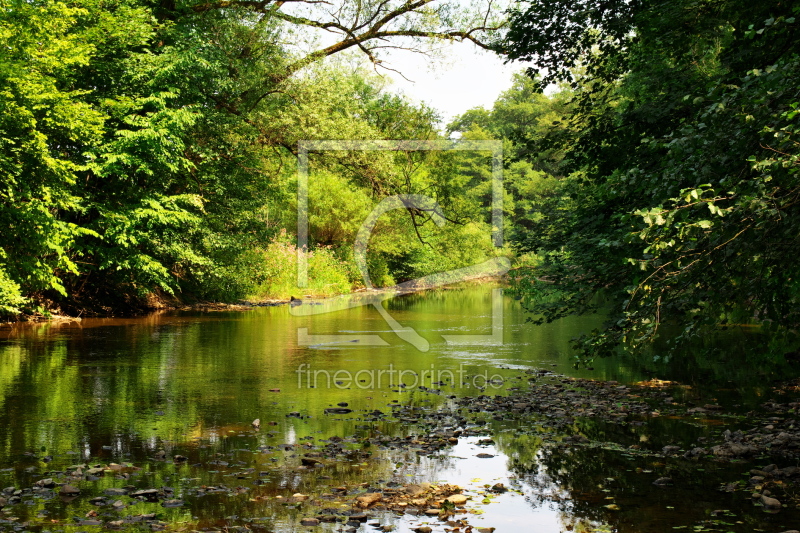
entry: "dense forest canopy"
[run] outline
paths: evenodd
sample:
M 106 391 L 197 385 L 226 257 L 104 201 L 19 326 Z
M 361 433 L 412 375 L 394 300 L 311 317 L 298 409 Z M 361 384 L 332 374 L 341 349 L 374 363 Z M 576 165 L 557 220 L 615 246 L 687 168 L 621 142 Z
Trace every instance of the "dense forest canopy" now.
M 249 1 L 201 2 L 75 0 L 62 2 L 10 1 L 1 3 L 0 32 L 4 52 L 0 67 L 0 211 L 3 238 L 0 250 L 0 309 L 5 312 L 126 308 L 155 293 L 228 300 L 258 293 L 265 283 L 273 295 L 286 297 L 291 276 L 295 156 L 298 140 L 310 139 L 435 138 L 436 112 L 385 91 L 383 80 L 365 66 L 381 67 L 381 53 L 388 47 L 423 49 L 430 40 L 467 41 L 485 46 L 498 22 L 491 3 L 465 11 L 433 0 L 342 3 Z M 428 186 L 436 176 L 396 157 L 369 158 L 361 154 L 326 154 L 312 162 L 320 178 L 310 195 L 319 215 L 312 222 L 315 245 L 311 265 L 320 286 L 340 291 L 357 281 L 341 250 L 330 247 L 355 234 L 348 217 L 358 217 L 378 194 L 408 192 Z M 456 260 L 433 253 L 411 240 L 407 219 L 399 219 L 376 234 L 374 266 L 390 284 L 389 262 L 419 263 Z M 448 231 L 480 255 L 491 250 L 484 242 L 472 243 L 470 221 Z M 309 28 L 325 32 L 327 38 L 303 41 Z M 453 191 L 441 186 L 436 192 L 444 203 Z
M 602 307 L 610 312 L 609 326 L 576 343 L 585 356 L 644 346 L 666 328 L 670 351 L 678 350 L 728 326 L 759 321 L 768 347 L 776 355 L 797 347 L 798 307 L 798 202 L 799 197 L 797 119 L 800 98 L 797 5 L 791 2 L 750 2 L 735 0 L 672 1 L 625 0 L 568 2 L 535 0 L 518 5 L 500 49 L 510 57 L 534 62 L 530 74 L 540 76 L 540 84 L 565 83 L 574 91 L 570 134 L 550 140 L 564 151 L 563 170 L 566 175 L 543 209 L 544 216 L 519 244 L 523 250 L 537 251 L 543 262 L 519 279 L 526 304 L 545 321 Z

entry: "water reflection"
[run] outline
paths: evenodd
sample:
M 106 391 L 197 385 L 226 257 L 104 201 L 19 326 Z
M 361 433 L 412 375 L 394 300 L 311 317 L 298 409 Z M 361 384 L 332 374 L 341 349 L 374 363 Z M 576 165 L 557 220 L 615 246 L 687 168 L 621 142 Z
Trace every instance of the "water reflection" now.
M 160 511 L 170 520 L 214 528 L 247 520 L 270 529 L 292 529 L 303 513 L 276 498 L 294 492 L 324 492 L 339 484 L 446 480 L 484 491 L 483 484 L 501 480 L 519 491 L 497 496 L 474 521 L 511 532 L 517 522 L 546 531 L 615 528 L 621 531 L 670 531 L 678 515 L 685 524 L 708 519 L 709 508 L 741 505 L 741 494 L 728 495 L 716 492 L 718 481 L 739 475 L 723 468 L 698 478 L 689 464 L 654 465 L 637 456 L 598 448 L 569 449 L 544 445 L 539 428 L 496 425 L 496 449 L 463 438 L 454 448 L 430 456 L 400 447 L 390 451 L 363 445 L 370 439 L 408 435 L 415 430 L 411 421 L 425 422 L 426 412 L 444 404 L 448 395 L 507 394 L 507 384 L 473 380 L 477 376 L 511 376 L 520 368 L 548 368 L 574 376 L 632 382 L 653 377 L 684 380 L 691 386 L 674 392 L 700 401 L 740 403 L 744 408 L 760 400 L 771 377 L 787 369 L 761 363 L 759 382 L 744 386 L 752 376 L 697 357 L 669 363 L 651 358 L 597 361 L 594 371 L 571 369 L 569 339 L 600 324 L 601 317 L 574 319 L 536 328 L 526 323 L 527 316 L 511 298 L 502 299 L 503 345 L 453 346 L 442 335 L 492 333 L 492 285 L 405 295 L 384 304 L 396 321 L 426 339 L 431 349 L 425 353 L 395 336 L 377 310 L 359 307 L 313 316 L 293 316 L 285 306 L 238 312 L 171 312 L 134 319 L 94 319 L 2 329 L 0 351 L 0 480 L 25 488 L 49 471 L 63 471 L 80 462 L 134 464 L 128 478 L 103 477 L 85 489 L 93 494 L 124 485 L 170 487 L 192 500 L 187 508 Z M 643 427 L 613 425 L 578 419 L 573 430 L 595 440 L 652 449 L 677 441 L 690 443 L 709 433 L 705 424 L 679 426 L 658 418 Z M 322 480 L 297 469 L 306 443 L 322 448 L 331 436 L 346 437 L 345 452 L 327 466 Z M 386 346 L 365 346 L 358 343 L 306 346 L 298 341 L 301 327 L 314 334 L 380 335 Z M 13 509 L 23 519 L 41 514 L 62 519 L 77 511 L 56 499 Z M 651 485 L 656 474 L 667 472 L 681 485 L 680 497 Z M 186 463 L 168 464 L 152 460 L 157 451 L 188 456 Z M 393 414 L 401 405 L 406 409 L 398 421 L 369 413 Z M 756 512 L 739 516 L 747 525 L 764 518 Z M 200 486 L 225 486 L 225 491 L 197 494 Z M 146 504 L 136 504 L 126 512 L 151 512 Z M 367 378 L 392 369 L 399 371 L 381 380 Z M 351 414 L 325 412 L 344 403 Z M 401 532 L 415 522 L 392 519 Z M 249 423 L 260 418 L 262 429 L 255 433 Z M 477 453 L 488 450 L 496 457 L 475 459 Z M 302 379 L 312 370 L 319 379 L 312 383 Z M 91 509 L 83 499 L 81 513 Z M 604 506 L 619 505 L 619 512 Z

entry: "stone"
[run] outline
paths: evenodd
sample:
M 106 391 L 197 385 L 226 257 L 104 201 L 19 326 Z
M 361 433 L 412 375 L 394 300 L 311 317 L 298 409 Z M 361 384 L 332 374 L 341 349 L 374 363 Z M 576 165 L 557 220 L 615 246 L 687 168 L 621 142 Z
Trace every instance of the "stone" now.
M 158 497 L 158 491 L 155 489 L 146 489 L 142 490 L 139 490 L 132 493 L 131 494 L 132 497 L 137 498 L 144 499 L 148 501 L 157 501 Z
M 417 496 L 425 492 L 431 488 L 430 484 L 426 483 L 420 484 L 412 484 L 405 487 L 405 492 L 410 496 Z
M 352 412 L 352 410 L 348 408 L 327 408 L 323 411 L 327 414 L 347 414 Z
M 672 485 L 673 480 L 669 477 L 660 477 L 653 482 L 653 485 L 660 486 L 667 486 Z
M 70 496 L 74 496 L 80 494 L 80 489 L 74 486 L 66 484 L 62 486 L 59 492 L 61 495 Z
M 370 493 L 356 498 L 356 501 L 359 507 L 366 508 L 382 500 L 382 494 L 377 492 L 375 493 Z
M 762 494 L 760 500 L 762 504 L 765 508 L 772 509 L 780 509 L 782 505 L 780 501 L 776 499 Z
M 305 518 L 301 519 L 300 524 L 304 526 L 319 526 L 320 522 L 320 520 L 316 518 Z
M 296 493 L 292 495 L 292 498 L 296 501 L 304 501 L 308 500 L 309 496 L 301 493 Z
M 723 445 L 714 446 L 711 451 L 716 456 L 728 457 L 729 456 L 737 457 L 751 454 L 757 451 L 754 447 L 737 443 L 727 443 Z
M 467 502 L 467 497 L 462 494 L 453 494 L 455 495 L 448 496 L 445 500 L 457 506 L 464 506 Z
M 162 502 L 162 506 L 166 508 L 181 507 L 185 503 L 181 500 L 177 499 L 169 499 L 171 500 L 166 500 Z
M 428 526 L 421 526 L 412 530 L 418 533 L 430 533 L 432 532 L 432 528 Z
M 688 451 L 683 455 L 683 457 L 688 458 L 695 458 L 708 453 L 708 452 L 705 448 L 699 447 L 695 447 Z

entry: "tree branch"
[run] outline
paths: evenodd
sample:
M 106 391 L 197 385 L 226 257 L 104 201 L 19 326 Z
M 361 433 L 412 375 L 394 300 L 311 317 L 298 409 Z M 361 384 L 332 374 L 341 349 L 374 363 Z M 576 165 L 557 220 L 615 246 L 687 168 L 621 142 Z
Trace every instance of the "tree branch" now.
M 301 4 L 332 4 L 325 0 L 221 0 L 196 5 L 192 9 L 198 13 L 212 10 L 239 7 L 264 13 L 290 24 L 323 30 L 344 36 L 338 42 L 311 52 L 287 66 L 284 72 L 276 81 L 284 81 L 303 68 L 319 60 L 354 47 L 359 48 L 373 64 L 386 68 L 373 52 L 375 48 L 368 45 L 370 41 L 382 41 L 400 38 L 418 38 L 456 41 L 461 42 L 468 41 L 485 50 L 490 50 L 490 45 L 479 38 L 478 34 L 500 30 L 505 25 L 490 26 L 488 22 L 494 3 L 490 0 L 480 25 L 467 29 L 448 29 L 437 31 L 429 31 L 410 29 L 386 29 L 391 23 L 402 20 L 404 16 L 417 13 L 422 8 L 438 0 L 409 0 L 394 8 L 388 7 L 390 0 L 381 1 L 364 20 L 360 9 L 354 14 L 352 24 L 343 23 L 335 14 L 330 14 L 333 20 L 317 20 L 284 12 L 279 9 L 286 1 Z

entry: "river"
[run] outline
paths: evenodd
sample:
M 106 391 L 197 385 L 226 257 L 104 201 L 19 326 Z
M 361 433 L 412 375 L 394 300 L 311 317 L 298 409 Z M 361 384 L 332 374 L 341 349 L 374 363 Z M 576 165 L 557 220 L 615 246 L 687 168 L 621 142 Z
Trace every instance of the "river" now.
M 106 528 L 187 530 L 338 531 L 465 531 L 469 528 L 496 528 L 497 532 L 626 531 L 753 531 L 785 531 L 799 518 L 795 508 L 769 513 L 751 503 L 749 491 L 720 491 L 719 487 L 766 461 L 703 464 L 629 453 L 631 447 L 657 450 L 668 444 L 684 445 L 742 425 L 742 419 L 657 417 L 621 424 L 576 417 L 570 428 L 602 446 L 560 447 L 535 420 L 491 418 L 483 429 L 462 427 L 441 414 L 464 397 L 508 395 L 531 370 L 561 378 L 613 381 L 627 385 L 655 378 L 682 383 L 668 394 L 695 402 L 729 404 L 746 412 L 769 395 L 768 381 L 788 369 L 761 367 L 759 376 L 735 364 L 728 370 L 689 361 L 667 365 L 616 358 L 596 361 L 592 369 L 573 369 L 569 339 L 601 325 L 601 317 L 570 318 L 545 326 L 533 326 L 516 301 L 491 284 L 405 295 L 388 300 L 382 313 L 364 299 L 349 300 L 340 310 L 327 301 L 256 308 L 244 311 L 164 312 L 133 319 L 89 319 L 5 328 L 0 346 L 0 487 L 7 487 L 0 528 L 12 530 L 92 531 Z M 337 521 L 307 527 L 300 521 L 352 508 L 352 498 L 372 489 L 424 483 L 458 484 L 470 498 L 469 512 L 443 517 L 370 509 L 366 521 L 337 516 Z M 432 432 L 427 416 L 456 435 L 446 447 L 432 450 L 410 444 L 377 447 L 374 443 Z M 671 475 L 671 488 L 652 484 L 664 471 Z M 331 437 L 345 440 L 330 454 Z M 64 483 L 81 493 L 61 494 Z

